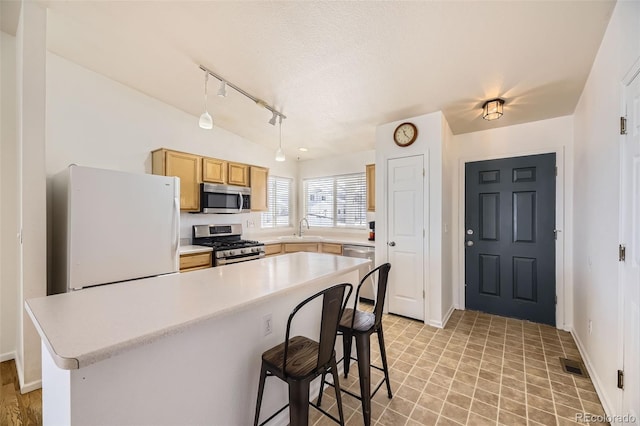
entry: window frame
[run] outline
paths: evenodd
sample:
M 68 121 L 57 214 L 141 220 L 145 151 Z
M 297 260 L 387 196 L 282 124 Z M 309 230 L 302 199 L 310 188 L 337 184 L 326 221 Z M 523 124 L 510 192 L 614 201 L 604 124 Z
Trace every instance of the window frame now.
M 261 212 L 260 225 L 261 229 L 270 229 L 287 228 L 292 227 L 293 205 L 294 194 L 293 193 L 293 178 L 281 176 L 269 175 L 267 181 L 267 198 L 268 210 Z M 277 194 L 271 195 L 278 181 L 285 182 L 288 186 L 287 194 L 288 200 L 288 224 L 278 224 L 276 208 L 278 196 Z M 271 216 L 271 226 L 265 226 L 265 216 Z
M 311 226 L 332 229 L 366 229 L 368 225 L 367 218 L 366 193 L 366 172 L 351 173 L 315 177 L 303 179 L 303 204 L 302 208 L 304 215 L 303 217 L 309 218 L 308 205 L 309 196 L 308 195 L 308 187 L 310 182 L 331 179 L 332 215 L 332 225 L 311 224 Z M 339 204 L 338 193 L 338 183 L 341 178 L 343 179 L 348 178 L 357 179 L 361 181 L 362 186 L 360 190 L 362 197 L 361 207 L 360 205 L 363 220 L 361 225 L 351 224 L 340 225 L 338 216 Z

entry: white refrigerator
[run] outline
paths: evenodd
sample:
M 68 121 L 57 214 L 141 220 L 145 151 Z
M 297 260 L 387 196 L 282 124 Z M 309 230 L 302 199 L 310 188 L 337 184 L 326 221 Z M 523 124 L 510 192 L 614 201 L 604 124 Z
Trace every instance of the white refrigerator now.
M 178 272 L 179 268 L 180 191 L 179 178 L 108 170 L 72 165 L 53 178 L 52 207 L 53 218 L 52 235 L 52 273 L 49 285 L 49 294 L 72 291 L 88 287 Z

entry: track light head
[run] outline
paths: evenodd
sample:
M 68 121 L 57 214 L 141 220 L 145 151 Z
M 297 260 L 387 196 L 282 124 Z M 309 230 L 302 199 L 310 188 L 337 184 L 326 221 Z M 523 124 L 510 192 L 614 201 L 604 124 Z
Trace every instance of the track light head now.
M 276 112 L 274 111 L 272 116 L 270 120 L 269 119 L 269 124 L 274 125 L 275 127 L 277 116 L 278 116 Z
M 226 81 L 222 80 L 220 83 L 219 89 L 217 93 L 218 96 L 221 97 L 226 97 L 227 93 L 226 88 Z

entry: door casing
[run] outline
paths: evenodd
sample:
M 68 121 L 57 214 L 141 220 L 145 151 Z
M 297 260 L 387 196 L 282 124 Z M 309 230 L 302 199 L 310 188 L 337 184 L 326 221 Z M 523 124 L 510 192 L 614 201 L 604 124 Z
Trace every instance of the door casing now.
M 572 312 L 572 301 L 565 277 L 566 272 L 565 265 L 565 221 L 564 217 L 565 205 L 564 201 L 565 193 L 565 155 L 564 148 L 553 147 L 548 149 L 542 148 L 530 151 L 514 153 L 500 153 L 478 156 L 460 158 L 458 166 L 459 174 L 458 186 L 459 192 L 458 227 L 458 234 L 453 244 L 457 245 L 458 263 L 458 279 L 454 281 L 454 293 L 457 297 L 456 309 L 465 309 L 466 304 L 465 287 L 465 257 L 464 240 L 465 218 L 465 165 L 469 162 L 509 158 L 550 153 L 556 153 L 557 176 L 556 181 L 556 210 L 555 214 L 557 235 L 555 260 L 556 264 L 555 276 L 557 301 L 556 308 L 556 327 L 568 331 L 571 325 L 566 319 L 568 314 Z

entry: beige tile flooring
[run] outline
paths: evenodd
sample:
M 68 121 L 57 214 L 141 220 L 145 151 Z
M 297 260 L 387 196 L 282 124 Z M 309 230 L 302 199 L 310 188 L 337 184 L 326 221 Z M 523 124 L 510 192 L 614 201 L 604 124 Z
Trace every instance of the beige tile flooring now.
M 575 417 L 579 413 L 604 414 L 600 401 L 590 380 L 563 372 L 558 357 L 581 360 L 576 344 L 569 333 L 544 325 L 471 311 L 455 311 L 444 329 L 433 328 L 416 321 L 392 315 L 384 315 L 383 322 L 390 372 L 393 398 L 389 400 L 383 387 L 374 397 L 372 403 L 372 425 L 568 425 L 583 424 Z M 348 425 L 363 425 L 360 401 L 342 393 L 345 416 Z M 348 379 L 341 378 L 341 385 L 358 394 L 359 388 L 356 368 L 352 368 Z M 321 425 L 336 424 L 310 407 L 310 424 Z M 323 404 L 332 414 L 337 415 L 333 388 L 328 387 Z M 381 366 L 375 334 L 372 338 L 372 361 Z M 378 382 L 382 374 L 372 369 L 373 382 Z

